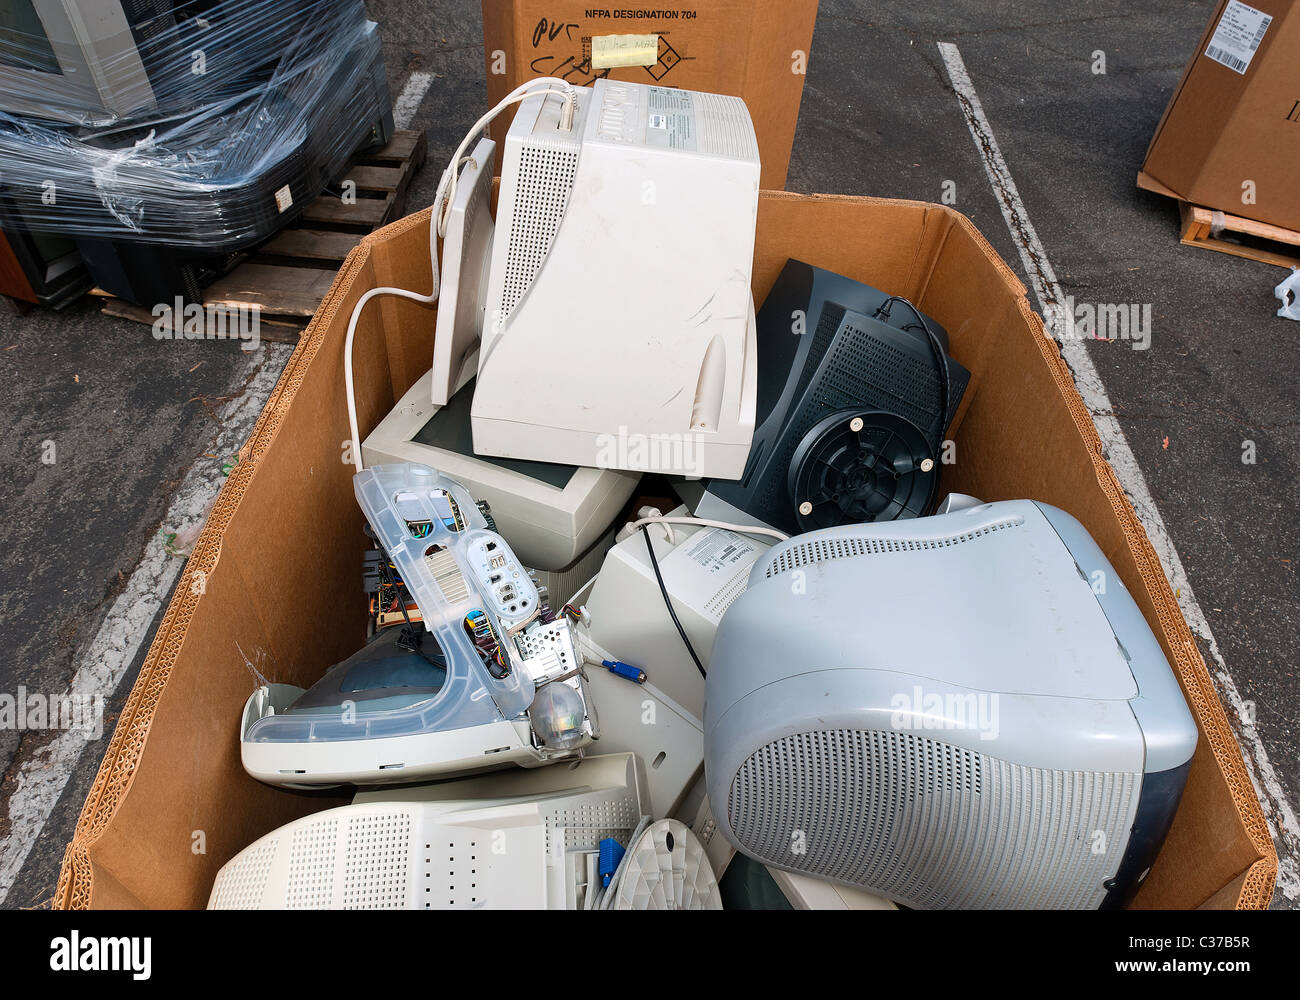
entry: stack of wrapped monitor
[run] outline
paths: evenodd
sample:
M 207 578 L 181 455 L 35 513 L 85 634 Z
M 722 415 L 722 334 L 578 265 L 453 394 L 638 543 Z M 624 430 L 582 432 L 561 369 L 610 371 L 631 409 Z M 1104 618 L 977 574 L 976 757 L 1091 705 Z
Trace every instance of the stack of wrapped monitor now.
M 391 137 L 391 106 L 375 23 L 367 21 L 362 0 L 31 0 L 9 6 L 0 34 L 0 221 L 11 245 L 21 249 L 42 300 L 57 306 L 92 283 L 140 306 L 199 297 L 200 285 L 235 257 L 290 223 L 338 175 L 356 149 Z

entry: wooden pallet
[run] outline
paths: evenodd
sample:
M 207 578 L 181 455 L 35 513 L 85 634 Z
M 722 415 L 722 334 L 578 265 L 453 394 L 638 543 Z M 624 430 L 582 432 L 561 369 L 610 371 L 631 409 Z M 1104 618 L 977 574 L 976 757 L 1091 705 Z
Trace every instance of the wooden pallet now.
M 1300 232 L 1204 208 L 1179 201 L 1182 226 L 1180 243 L 1221 252 L 1282 267 L 1300 267 Z
M 263 339 L 295 343 L 327 292 L 343 260 L 364 235 L 403 216 L 409 182 L 426 157 L 426 138 L 423 131 L 397 131 L 382 149 L 361 151 L 345 174 L 303 211 L 297 221 L 251 251 L 234 269 L 204 289 L 204 305 L 223 310 L 258 307 L 260 335 Z M 128 303 L 96 287 L 91 293 L 103 297 L 102 313 L 152 325 L 157 319 L 149 309 Z M 349 181 L 355 185 L 356 201 L 346 204 L 336 191 Z

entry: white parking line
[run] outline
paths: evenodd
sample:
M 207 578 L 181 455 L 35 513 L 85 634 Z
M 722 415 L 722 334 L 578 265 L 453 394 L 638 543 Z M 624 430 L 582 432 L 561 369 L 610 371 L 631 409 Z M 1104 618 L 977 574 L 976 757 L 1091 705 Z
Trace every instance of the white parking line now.
M 410 74 L 405 86 L 393 105 L 393 114 L 394 124 L 397 129 L 407 128 L 420 106 L 434 78 L 432 73 L 415 71 Z
M 951 82 L 1009 230 L 1046 320 L 1096 425 L 1107 458 L 1128 495 L 1158 555 L 1190 629 L 1204 640 L 1216 665 L 1212 675 L 1234 723 L 1248 771 L 1279 854 L 1278 889 L 1290 900 L 1300 899 L 1300 823 L 1271 764 L 1252 717 L 1231 676 L 1143 474 L 1119 424 L 1101 380 L 1081 339 L 1061 331 L 1062 309 L 1067 300 L 1028 215 L 956 45 L 940 41 L 939 48 Z
M 109 701 L 136 657 L 151 624 L 183 566 L 183 559 L 169 553 L 161 531 L 148 542 L 145 553 L 80 659 L 68 690 L 89 699 L 97 695 L 103 705 Z M 4 902 L 88 744 L 81 730 L 71 729 L 60 732 L 19 764 L 13 793 L 7 801 L 10 829 L 0 842 L 0 906 Z M 291 346 L 264 342 L 259 350 L 246 355 L 247 365 L 233 380 L 236 385 L 256 369 L 241 395 L 227 403 L 220 415 L 221 430 L 212 454 L 223 456 L 235 453 L 247 439 L 292 350 Z M 187 472 L 162 524 L 182 537 L 196 537 L 225 478 L 218 460 L 203 456 Z

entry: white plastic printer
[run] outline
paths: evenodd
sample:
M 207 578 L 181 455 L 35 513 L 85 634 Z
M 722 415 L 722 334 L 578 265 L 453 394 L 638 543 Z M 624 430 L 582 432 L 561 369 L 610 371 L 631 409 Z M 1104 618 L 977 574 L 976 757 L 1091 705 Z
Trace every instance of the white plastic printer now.
M 507 135 L 472 418 L 473 448 L 479 454 L 595 467 L 731 478 L 742 475 L 753 434 L 756 392 L 756 349 L 750 281 L 759 186 L 759 154 L 749 111 L 739 98 L 599 79 L 592 88 L 576 88 L 572 124 L 566 128 L 565 97 L 547 92 L 523 101 Z

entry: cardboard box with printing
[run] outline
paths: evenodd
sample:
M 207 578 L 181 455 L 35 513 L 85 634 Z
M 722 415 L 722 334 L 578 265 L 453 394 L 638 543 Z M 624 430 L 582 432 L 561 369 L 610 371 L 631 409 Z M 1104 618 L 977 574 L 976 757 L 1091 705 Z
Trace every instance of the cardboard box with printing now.
M 762 161 L 761 186 L 766 189 L 784 189 L 818 7 L 817 0 L 785 0 L 781 3 L 764 3 L 757 0 L 713 0 L 675 5 L 592 4 L 586 0 L 482 0 L 488 99 L 492 105 L 521 83 L 537 77 L 556 76 L 581 87 L 603 77 L 653 85 L 743 97 L 752 117 Z M 492 137 L 501 145 L 510 116 L 502 116 L 492 126 Z

